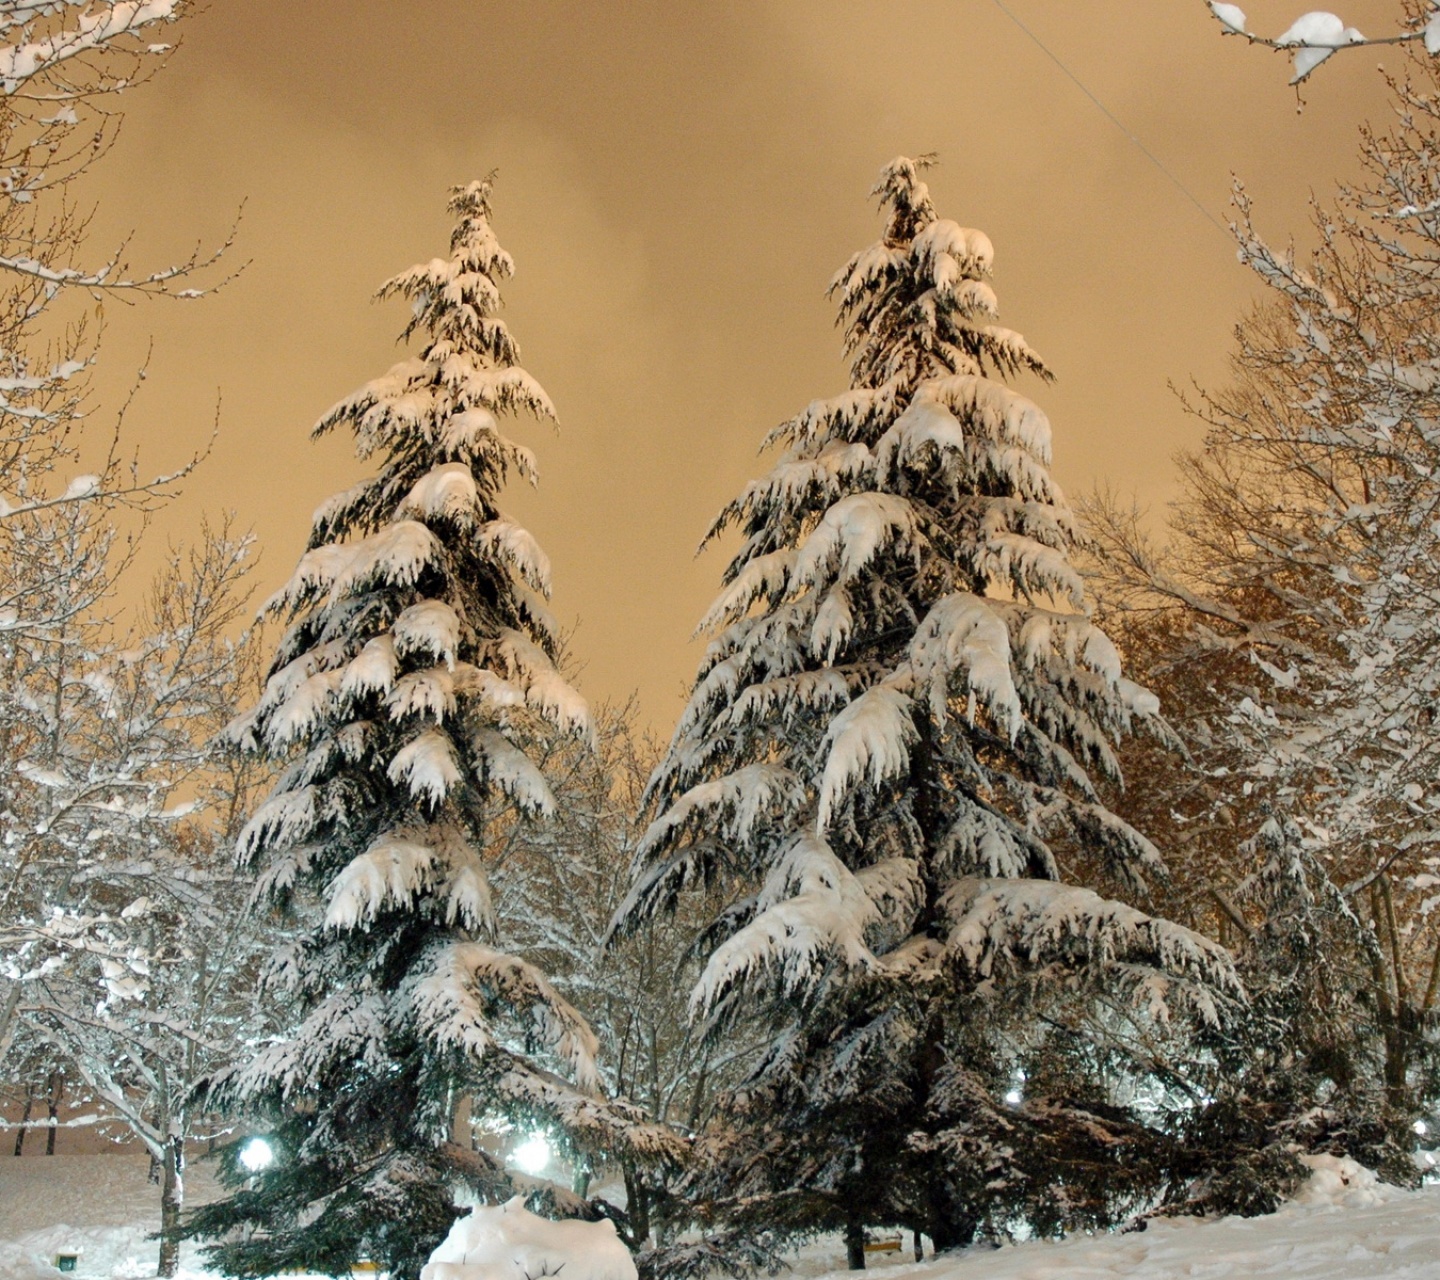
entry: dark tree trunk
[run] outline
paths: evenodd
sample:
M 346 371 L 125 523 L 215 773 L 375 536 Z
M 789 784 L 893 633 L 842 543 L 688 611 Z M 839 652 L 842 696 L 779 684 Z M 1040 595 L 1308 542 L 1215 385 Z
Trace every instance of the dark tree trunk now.
M 592 1172 L 588 1165 L 581 1163 L 576 1166 L 572 1178 L 572 1190 L 579 1196 L 583 1198 L 588 1197 L 589 1188 L 592 1180 Z
M 1388 878 L 1382 875 L 1371 886 L 1370 896 L 1376 944 L 1372 957 L 1385 1053 L 1382 1071 L 1384 1093 L 1390 1124 L 1408 1128 L 1412 1100 L 1409 1087 L 1412 1029 L 1415 1018 L 1400 950 L 1398 930 Z
M 640 1178 L 639 1172 L 627 1161 L 622 1164 L 627 1200 L 627 1215 L 633 1240 L 633 1247 L 637 1249 L 649 1238 L 651 1232 L 649 1192 Z
M 24 1106 L 16 1136 L 13 1153 L 16 1158 L 21 1157 L 35 1098 L 35 1090 L 33 1085 L 27 1085 Z
M 850 1270 L 864 1270 L 866 1266 L 864 1246 L 864 1228 L 857 1218 L 849 1218 L 846 1223 L 844 1235 L 847 1259 L 847 1265 Z
M 706 1050 L 698 1076 L 692 1091 L 686 1126 L 693 1131 L 700 1127 L 700 1118 L 708 1081 L 709 1050 Z M 1440 968 L 1440 949 L 1437 949 L 1437 968 Z
M 1410 1041 L 1405 1015 L 1410 1011 L 1402 1007 L 1397 1016 L 1389 1020 L 1384 1029 L 1385 1055 L 1383 1073 L 1386 1104 L 1393 1117 L 1406 1117 L 1411 1107 L 1409 1080 Z
M 930 1236 L 934 1253 L 938 1255 L 949 1250 L 966 1247 L 973 1243 L 978 1229 L 978 1221 L 968 1214 L 956 1210 L 955 1206 L 945 1201 L 943 1197 L 938 1196 L 932 1201 L 929 1232 L 925 1233 Z
M 924 1255 L 922 1237 L 921 1232 L 917 1230 L 912 1233 L 913 1254 L 914 1259 L 917 1263 L 923 1261 Z
M 59 1072 L 52 1072 L 48 1084 L 48 1091 L 46 1100 L 48 1117 L 47 1126 L 46 1155 L 51 1156 L 55 1155 L 56 1140 L 58 1128 L 58 1114 L 64 1090 L 64 1078 Z
M 4 1004 L 0 1011 L 0 1060 L 4 1059 L 13 1041 L 18 1018 L 19 1001 L 22 988 L 20 982 L 12 982 Z
M 184 1197 L 183 1173 L 184 1161 L 183 1137 L 173 1134 L 168 1141 L 163 1162 L 163 1173 L 161 1199 L 161 1235 L 157 1276 L 164 1278 L 175 1277 L 179 1266 L 179 1242 L 178 1233 Z

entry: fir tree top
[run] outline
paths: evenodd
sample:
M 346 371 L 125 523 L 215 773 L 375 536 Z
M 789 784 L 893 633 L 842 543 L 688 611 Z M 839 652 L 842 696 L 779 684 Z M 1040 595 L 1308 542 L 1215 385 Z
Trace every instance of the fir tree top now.
M 752 889 L 713 926 L 714 953 L 695 995 L 698 1007 L 720 1011 L 766 992 L 780 1001 L 842 989 L 859 973 L 925 983 L 945 971 L 966 988 L 1001 967 L 1051 954 L 1077 969 L 1127 958 L 1122 980 L 1212 1009 L 1202 980 L 1234 986 L 1225 953 L 1197 935 L 1061 883 L 1054 839 L 1079 842 L 1132 882 L 1161 863 L 1152 845 L 1099 803 L 1090 772 L 1116 773 L 1113 742 L 1155 699 L 1123 678 L 1115 647 L 1089 619 L 1081 580 L 1068 558 L 1077 536 L 1071 511 L 1049 475 L 1050 425 L 1041 409 L 997 378 L 1045 367 L 1020 335 L 998 325 L 989 238 L 936 215 L 918 161 L 900 158 L 885 166 L 875 189 L 889 215 L 883 239 L 854 255 L 832 282 L 852 371 L 850 391 L 812 404 L 769 435 L 779 460 L 720 513 L 706 540 L 733 525 L 744 539 L 702 628 L 715 632 L 670 749 L 650 785 L 658 815 L 636 855 L 634 890 L 616 918 L 622 928 L 666 906 L 685 885 L 725 875 Z
M 938 217 L 920 173 L 934 161 L 931 155 L 912 160 L 901 156 L 884 167 L 873 191 L 889 211 L 884 235 L 879 242 L 855 254 L 831 282 L 829 293 L 839 298 L 847 351 L 852 357 L 852 387 L 875 388 L 898 382 L 911 385 L 944 373 L 982 375 L 989 369 L 1008 374 L 1024 369 L 1049 377 L 1043 363 L 1019 335 L 992 323 L 998 312 L 998 301 L 987 279 L 993 268 L 994 248 L 986 234 Z

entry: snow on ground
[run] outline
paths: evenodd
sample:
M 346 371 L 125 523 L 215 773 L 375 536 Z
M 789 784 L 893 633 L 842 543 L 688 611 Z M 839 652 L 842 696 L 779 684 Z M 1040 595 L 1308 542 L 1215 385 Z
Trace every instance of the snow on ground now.
M 909 1235 L 903 1252 L 871 1258 L 888 1280 L 1189 1280 L 1440 1280 L 1440 1185 L 1409 1193 L 1379 1184 L 1369 1173 L 1347 1162 L 1318 1158 L 1315 1174 L 1294 1203 L 1265 1218 L 1152 1223 L 1144 1233 L 1072 1237 L 1064 1242 L 1032 1242 L 997 1250 L 985 1248 L 919 1264 L 909 1260 Z M 118 1156 L 0 1159 L 0 1280 L 60 1280 L 53 1261 L 58 1250 L 81 1248 L 78 1280 L 134 1280 L 154 1273 L 156 1243 L 145 1236 L 158 1227 L 158 1188 L 146 1181 L 147 1160 Z M 802 1251 L 793 1273 L 802 1277 L 845 1276 L 840 1243 L 821 1241 Z M 188 1170 L 187 1197 L 194 1203 L 216 1194 L 207 1167 L 199 1162 Z M 182 1259 L 195 1280 L 196 1252 L 187 1244 Z
M 146 1237 L 160 1229 L 160 1188 L 148 1181 L 149 1159 L 145 1154 L 36 1156 L 0 1158 L 0 1280 L 59 1280 L 55 1260 L 60 1252 L 80 1253 L 75 1274 L 80 1280 L 124 1280 L 155 1275 L 159 1242 Z M 188 1165 L 184 1177 L 187 1202 L 198 1205 L 219 1195 L 210 1167 L 199 1160 Z M 188 1242 L 182 1246 L 182 1264 L 189 1269 L 199 1266 L 198 1249 Z
M 886 1266 L 886 1280 L 913 1275 L 914 1280 L 1263 1280 L 1267 1277 L 1307 1280 L 1440 1280 L 1440 1185 L 1409 1193 L 1380 1183 L 1372 1173 L 1351 1162 L 1316 1156 L 1310 1162 L 1315 1171 L 1295 1202 L 1266 1217 L 1212 1221 L 1152 1221 L 1144 1233 L 1075 1236 L 1060 1242 L 1037 1241 L 999 1249 L 977 1248 L 954 1258 Z M 831 1259 L 802 1259 L 802 1270 L 811 1275 L 833 1272 Z

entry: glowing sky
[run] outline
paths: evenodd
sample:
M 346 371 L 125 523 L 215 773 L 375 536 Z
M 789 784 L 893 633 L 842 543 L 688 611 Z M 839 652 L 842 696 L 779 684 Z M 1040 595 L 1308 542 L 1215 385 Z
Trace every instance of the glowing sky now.
M 395 361 L 403 308 L 368 300 L 386 276 L 446 249 L 446 187 L 497 168 L 496 231 L 519 263 L 505 311 L 530 369 L 556 400 L 562 432 L 516 427 L 541 458 L 542 489 L 507 495 L 554 561 L 556 615 L 573 624 L 581 687 L 594 700 L 640 690 L 645 715 L 665 731 L 701 651 L 688 635 L 717 586 L 724 556 L 692 553 L 711 516 L 758 469 L 758 441 L 778 421 L 846 384 L 825 283 L 880 227 L 867 192 L 879 165 L 897 153 L 939 152 L 930 183 L 942 215 L 985 230 L 995 243 L 1002 321 L 1022 331 L 1058 374 L 1055 386 L 1026 385 L 1054 422 L 1057 477 L 1076 494 L 1100 480 L 1163 505 L 1171 482 L 1171 454 L 1199 438 L 1166 384 L 1221 381 L 1230 329 L 1255 291 L 1232 246 L 991 0 L 678 0 L 505 4 L 478 0 L 212 0 L 162 74 L 127 98 L 124 136 L 86 188 L 100 203 L 96 247 L 135 227 L 131 261 L 145 267 L 220 238 L 244 201 L 237 255 L 250 265 L 222 294 L 193 304 L 146 304 L 108 315 L 102 405 L 112 403 L 154 342 L 149 374 L 128 429 L 156 470 L 205 437 L 220 401 L 220 442 L 181 500 L 157 520 L 151 544 L 188 534 L 201 512 L 230 507 L 261 539 L 264 594 L 289 574 L 317 503 L 361 474 L 343 439 L 310 444 L 307 429 L 326 407 Z M 1282 59 L 1219 37 L 1200 0 L 1005 0 L 1089 88 L 1223 221 L 1232 171 L 1248 184 L 1267 235 L 1305 234 L 1307 198 L 1355 174 L 1356 127 L 1386 110 L 1376 63 L 1394 50 L 1341 55 L 1318 73 L 1298 116 Z M 1348 0 L 1344 18 L 1375 35 L 1393 26 L 1395 0 Z M 1278 32 L 1304 4 L 1251 0 L 1255 28 Z

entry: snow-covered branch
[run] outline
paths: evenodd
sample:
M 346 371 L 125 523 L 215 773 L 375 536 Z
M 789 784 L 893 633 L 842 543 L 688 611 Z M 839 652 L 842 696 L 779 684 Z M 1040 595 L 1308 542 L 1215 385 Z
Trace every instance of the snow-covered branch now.
M 68 61 L 120 49 L 142 55 L 159 56 L 171 47 L 155 41 L 143 45 L 138 39 L 147 29 L 174 22 L 189 6 L 189 0 L 3 0 L 0 9 L 0 83 L 0 93 L 11 95 L 25 91 L 37 78 L 51 76 Z
M 195 460 L 147 480 L 122 462 L 113 442 L 104 466 L 81 465 L 82 436 L 94 410 L 88 400 L 104 301 L 160 297 L 188 300 L 202 297 L 227 282 L 220 265 L 236 239 L 234 227 L 213 251 L 200 248 L 157 268 L 133 272 L 127 263 L 128 239 L 97 263 L 85 249 L 90 217 L 84 210 L 80 179 L 105 156 L 120 119 L 113 101 L 146 78 L 146 63 L 158 68 L 171 46 L 153 38 L 192 9 L 190 0 L 0 0 L 0 230 L 0 285 L 5 301 L 0 329 L 0 468 L 7 492 L 0 502 L 0 520 L 73 502 L 149 508 L 169 497 Z
M 1433 3 L 1427 3 L 1425 12 L 1416 12 L 1410 16 L 1411 29 L 1380 37 L 1367 37 L 1331 11 L 1310 11 L 1300 16 L 1280 35 L 1273 37 L 1262 36 L 1248 29 L 1246 13 L 1237 5 L 1219 0 L 1206 0 L 1209 10 L 1226 36 L 1238 36 L 1251 44 L 1294 55 L 1291 85 L 1302 83 L 1323 62 L 1341 50 L 1371 46 L 1421 44 L 1430 55 L 1440 54 L 1440 12 Z

